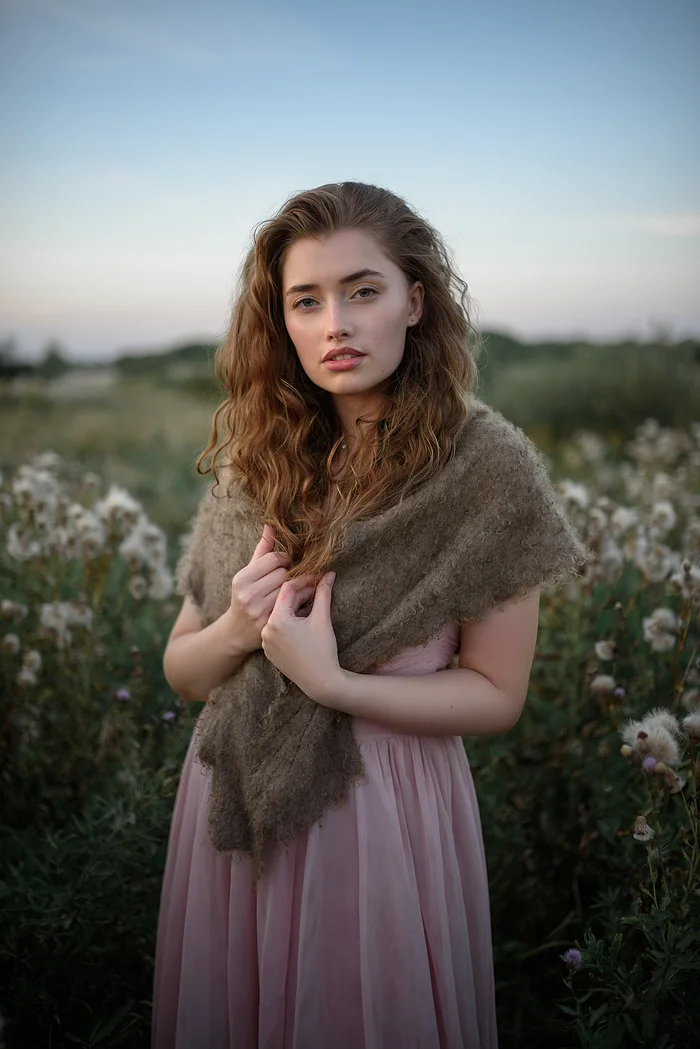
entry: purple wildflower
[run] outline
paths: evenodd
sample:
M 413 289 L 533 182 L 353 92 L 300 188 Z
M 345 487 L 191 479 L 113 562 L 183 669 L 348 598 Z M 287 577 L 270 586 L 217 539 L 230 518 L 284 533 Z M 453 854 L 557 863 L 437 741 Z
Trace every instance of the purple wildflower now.
M 116 698 L 118 701 L 125 702 L 131 700 L 131 694 L 129 690 L 125 688 L 120 688 L 116 693 Z
M 657 758 L 652 755 L 648 755 L 642 762 L 642 766 L 644 770 L 649 772 L 653 772 L 656 766 L 657 762 Z
M 580 969 L 582 964 L 582 956 L 581 951 L 575 948 L 572 948 L 568 950 L 561 956 L 567 966 L 575 970 Z
M 162 720 L 167 723 L 171 723 L 175 720 L 176 716 L 177 716 L 175 712 L 171 711 L 167 711 L 162 715 Z
M 613 694 L 616 698 L 620 699 L 624 698 L 626 692 L 623 686 L 617 686 L 614 690 Z

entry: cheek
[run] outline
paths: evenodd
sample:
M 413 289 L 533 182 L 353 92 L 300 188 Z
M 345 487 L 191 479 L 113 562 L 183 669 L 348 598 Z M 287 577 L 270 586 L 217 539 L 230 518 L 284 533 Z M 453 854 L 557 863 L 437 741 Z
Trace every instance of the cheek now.
M 285 317 L 285 323 L 289 337 L 297 350 L 298 351 L 303 351 L 305 341 L 308 341 L 308 332 L 305 340 L 304 328 L 296 322 L 295 317 L 292 315 Z
M 393 304 L 377 317 L 376 333 L 383 343 L 403 347 L 405 342 L 406 328 L 406 316 L 405 309 L 400 305 Z

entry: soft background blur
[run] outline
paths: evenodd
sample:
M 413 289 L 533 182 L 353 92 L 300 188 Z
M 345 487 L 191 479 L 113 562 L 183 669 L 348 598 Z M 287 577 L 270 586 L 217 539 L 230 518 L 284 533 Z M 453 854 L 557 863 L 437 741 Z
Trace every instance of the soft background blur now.
M 474 320 L 482 334 L 479 395 L 524 429 L 546 451 L 563 505 L 600 559 L 587 579 L 544 601 L 526 712 L 506 736 L 467 741 L 482 813 L 491 889 L 501 1045 L 686 1048 L 700 1025 L 696 987 L 700 940 L 699 760 L 695 764 L 695 815 L 656 784 L 652 818 L 644 775 L 619 758 L 619 722 L 661 704 L 680 714 L 700 703 L 696 606 L 700 608 L 700 132 L 700 8 L 695 0 L 627 0 L 299 3 L 150 0 L 0 0 L 0 107 L 3 145 L 0 260 L 0 850 L 0 1049 L 147 1046 L 158 900 L 174 794 L 197 707 L 179 703 L 162 676 L 162 653 L 180 602 L 172 592 L 172 569 L 204 483 L 194 472 L 219 396 L 211 357 L 226 328 L 236 276 L 254 227 L 300 190 L 346 178 L 382 184 L 400 194 L 442 232 L 473 297 Z M 646 913 L 655 860 L 631 835 L 640 812 L 655 820 L 675 893 L 654 908 L 646 940 L 629 914 Z M 601 941 L 563 987 L 561 953 L 593 929 Z M 693 571 L 680 585 L 683 560 Z
M 694 0 L 624 0 L 436 3 L 324 4 L 156 0 L 0 0 L 3 116 L 2 281 L 0 288 L 0 467 L 49 448 L 134 489 L 173 537 L 184 528 L 198 495 L 192 463 L 205 444 L 218 393 L 210 359 L 228 324 L 236 276 L 256 223 L 274 213 L 292 193 L 332 180 L 355 179 L 392 187 L 442 231 L 473 297 L 473 319 L 483 336 L 481 394 L 553 452 L 556 440 L 584 425 L 625 434 L 650 415 L 670 425 L 689 420 L 697 397 L 700 326 L 699 64 L 700 10 Z

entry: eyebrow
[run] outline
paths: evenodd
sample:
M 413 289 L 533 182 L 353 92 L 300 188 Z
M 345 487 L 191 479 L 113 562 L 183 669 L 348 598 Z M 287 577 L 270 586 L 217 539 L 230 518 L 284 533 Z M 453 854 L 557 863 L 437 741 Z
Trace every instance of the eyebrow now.
M 386 279 L 382 273 L 368 268 L 364 268 L 339 279 L 338 284 L 345 285 L 366 277 L 372 276 Z M 307 283 L 295 285 L 290 287 L 285 294 L 286 296 L 303 292 L 318 290 L 319 285 L 315 283 Z

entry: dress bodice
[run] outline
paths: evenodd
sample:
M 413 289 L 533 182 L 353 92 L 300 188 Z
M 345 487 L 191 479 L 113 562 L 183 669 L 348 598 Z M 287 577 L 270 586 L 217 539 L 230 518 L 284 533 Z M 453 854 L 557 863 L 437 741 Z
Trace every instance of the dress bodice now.
M 459 625 L 456 621 L 446 623 L 439 633 L 435 635 L 424 645 L 411 646 L 403 649 L 393 658 L 374 670 L 378 674 L 401 674 L 406 675 L 431 673 L 446 668 L 459 647 L 460 635 Z

